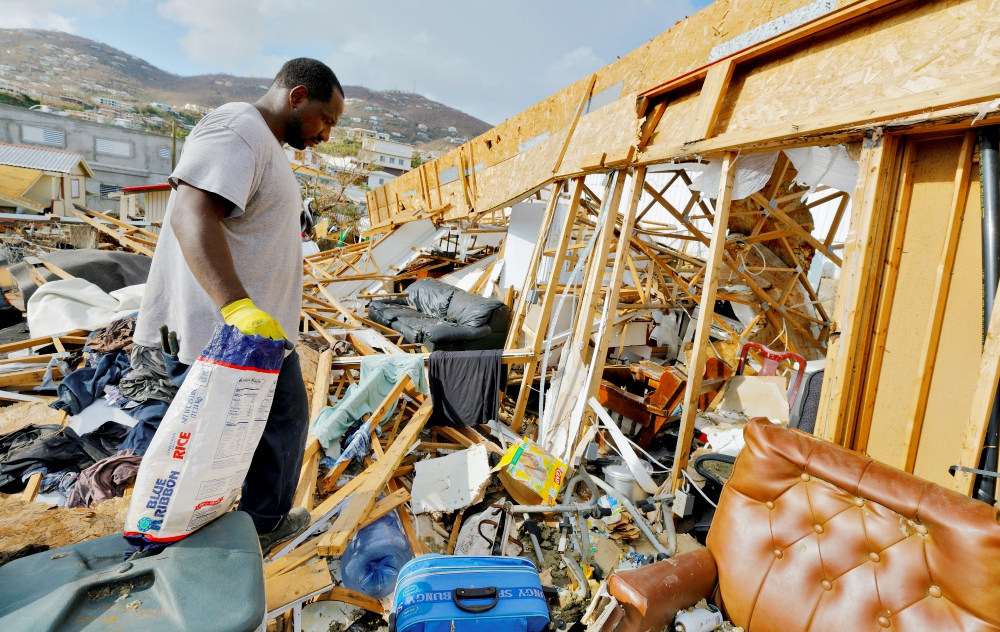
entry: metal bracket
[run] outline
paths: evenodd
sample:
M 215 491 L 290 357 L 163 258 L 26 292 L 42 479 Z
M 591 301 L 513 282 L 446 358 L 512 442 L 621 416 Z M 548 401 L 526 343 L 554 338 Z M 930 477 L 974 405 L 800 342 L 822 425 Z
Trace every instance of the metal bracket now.
M 954 465 L 949 467 L 949 472 L 953 477 L 959 471 L 995 478 L 1000 478 L 1000 473 L 979 469 L 966 467 L 958 465 Z

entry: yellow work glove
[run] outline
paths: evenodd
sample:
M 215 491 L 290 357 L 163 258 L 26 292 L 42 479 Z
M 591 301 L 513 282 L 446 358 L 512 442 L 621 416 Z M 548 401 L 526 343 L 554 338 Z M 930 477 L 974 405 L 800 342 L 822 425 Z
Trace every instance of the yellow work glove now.
M 227 304 L 220 309 L 221 313 L 226 324 L 236 327 L 245 335 L 259 335 L 274 340 L 288 339 L 281 326 L 272 316 L 256 307 L 248 297 Z

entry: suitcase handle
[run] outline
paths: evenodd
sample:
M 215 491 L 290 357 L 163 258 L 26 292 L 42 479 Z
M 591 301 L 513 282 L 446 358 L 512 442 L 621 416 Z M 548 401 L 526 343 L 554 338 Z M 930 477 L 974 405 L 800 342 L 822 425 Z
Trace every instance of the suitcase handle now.
M 453 591 L 453 603 L 462 611 L 475 614 L 483 613 L 492 609 L 497 605 L 499 598 L 497 587 L 489 587 L 487 588 L 458 588 Z M 462 603 L 461 599 L 487 599 L 492 597 L 492 602 L 488 604 L 476 605 L 467 605 Z

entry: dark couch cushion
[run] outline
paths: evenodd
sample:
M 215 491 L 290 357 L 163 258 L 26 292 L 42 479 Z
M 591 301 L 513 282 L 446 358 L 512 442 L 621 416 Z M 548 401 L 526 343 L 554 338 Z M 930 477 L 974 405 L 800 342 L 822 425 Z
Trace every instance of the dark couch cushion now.
M 489 325 L 482 325 L 478 327 L 474 327 L 444 322 L 439 322 L 424 330 L 424 340 L 439 344 L 447 342 L 456 342 L 474 340 L 481 338 L 490 333 Z
M 419 280 L 407 287 L 408 303 L 422 313 L 440 320 L 444 319 L 447 315 L 450 303 L 457 288 L 436 279 L 429 278 Z
M 455 291 L 447 311 L 447 316 L 457 324 L 472 327 L 479 327 L 484 325 L 489 321 L 495 310 L 504 305 L 501 301 L 494 299 L 489 299 L 464 291 Z
M 397 303 L 391 303 L 387 301 L 373 301 L 370 305 L 368 310 L 370 319 L 384 326 L 391 327 L 392 322 L 402 316 L 416 316 L 420 313 L 413 308 L 407 305 L 401 305 Z
M 401 333 L 408 342 L 412 344 L 420 344 L 424 339 L 424 332 L 428 330 L 438 323 L 438 319 L 420 314 L 415 312 L 414 315 L 403 315 L 394 320 L 390 326 L 395 331 Z

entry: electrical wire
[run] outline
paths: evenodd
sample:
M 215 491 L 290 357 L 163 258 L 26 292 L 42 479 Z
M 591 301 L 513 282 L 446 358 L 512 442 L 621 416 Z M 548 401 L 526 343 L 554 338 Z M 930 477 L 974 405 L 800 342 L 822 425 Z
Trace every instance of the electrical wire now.
M 685 469 L 681 469 L 681 473 L 685 476 L 690 483 L 690 487 L 692 487 L 711 505 L 715 508 L 717 508 L 717 504 L 709 499 L 699 486 L 694 482 L 690 475 Z

